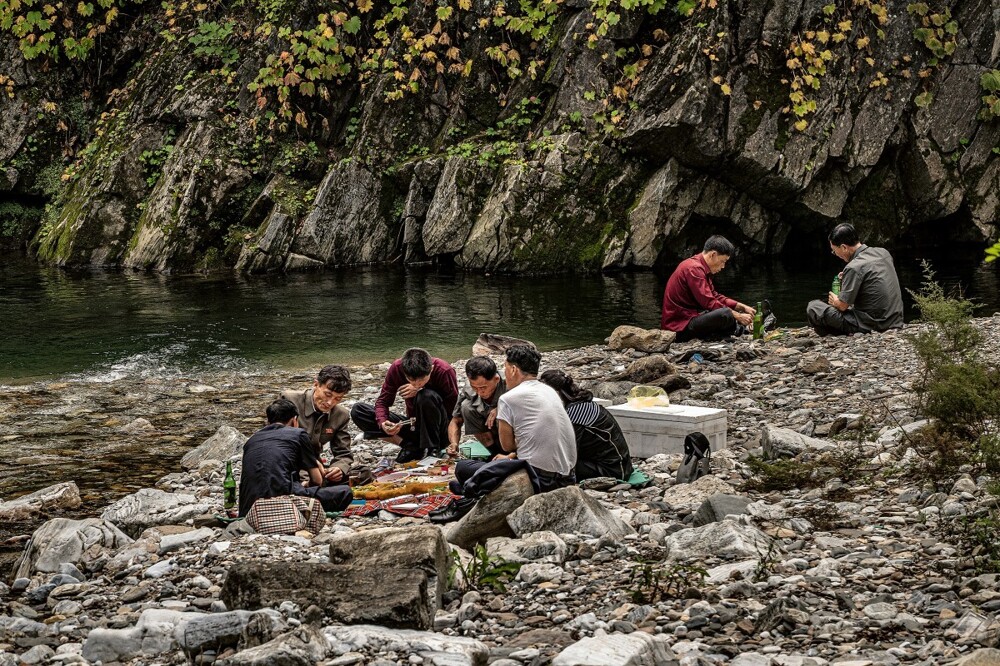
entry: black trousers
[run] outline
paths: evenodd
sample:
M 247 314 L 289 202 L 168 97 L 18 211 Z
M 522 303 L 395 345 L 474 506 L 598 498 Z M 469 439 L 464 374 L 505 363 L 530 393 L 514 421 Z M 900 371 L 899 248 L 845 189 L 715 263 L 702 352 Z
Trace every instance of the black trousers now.
M 466 482 L 473 476 L 477 475 L 478 486 L 492 489 L 501 484 L 506 477 L 518 471 L 519 467 L 511 464 L 507 460 L 491 461 L 460 460 L 456 465 L 455 473 L 456 479 L 451 488 L 455 494 L 464 495 Z M 573 474 L 566 476 L 557 475 L 532 467 L 538 485 L 537 492 L 546 492 L 576 484 L 576 480 Z
M 334 512 L 343 510 L 350 504 L 353 499 L 353 492 L 350 486 L 343 484 L 338 485 L 318 487 L 295 488 L 294 495 L 313 497 L 318 499 L 326 512 Z
M 812 300 L 807 307 L 807 319 L 809 324 L 820 336 L 833 335 L 848 335 L 864 331 L 858 322 L 856 316 L 853 311 L 849 310 L 845 312 L 840 311 L 821 300 Z
M 420 459 L 427 455 L 438 455 L 448 445 L 447 428 L 450 418 L 445 409 L 442 396 L 432 389 L 424 388 L 417 393 L 413 401 L 413 415 L 416 419 L 415 426 L 403 426 L 398 435 L 403 439 L 397 461 L 401 463 Z M 356 426 L 363 431 L 365 439 L 380 439 L 388 436 L 376 421 L 374 406 L 366 403 L 356 403 L 351 409 L 351 417 Z M 390 411 L 389 420 L 395 423 L 407 418 Z
M 703 340 L 716 340 L 738 334 L 736 321 L 731 308 L 720 308 L 702 313 L 690 320 L 685 329 L 677 334 L 676 341 L 682 342 L 697 338 Z

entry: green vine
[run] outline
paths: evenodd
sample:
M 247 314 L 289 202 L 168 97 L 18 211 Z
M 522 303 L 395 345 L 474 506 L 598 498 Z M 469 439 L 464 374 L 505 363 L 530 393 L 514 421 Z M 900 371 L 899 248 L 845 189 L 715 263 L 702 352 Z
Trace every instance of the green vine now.
M 63 58 L 82 61 L 86 60 L 96 45 L 96 40 L 118 22 L 123 9 L 140 4 L 143 0 L 81 0 L 75 3 L 66 1 L 26 0 L 0 0 L 0 29 L 18 38 L 20 51 L 26 60 L 44 58 L 56 63 Z

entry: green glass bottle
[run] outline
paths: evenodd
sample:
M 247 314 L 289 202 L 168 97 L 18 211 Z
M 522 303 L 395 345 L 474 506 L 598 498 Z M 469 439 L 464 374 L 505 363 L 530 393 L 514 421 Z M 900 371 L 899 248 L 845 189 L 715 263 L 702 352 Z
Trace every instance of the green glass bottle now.
M 224 494 L 223 506 L 225 510 L 235 509 L 237 502 L 237 488 L 232 469 L 232 462 L 227 460 L 226 467 L 226 475 L 223 484 L 223 496 Z
M 752 336 L 755 340 L 763 338 L 763 324 L 762 303 L 758 302 L 753 319 Z
M 841 286 L 841 282 L 839 274 L 833 279 L 831 289 L 832 293 L 838 296 L 840 292 Z

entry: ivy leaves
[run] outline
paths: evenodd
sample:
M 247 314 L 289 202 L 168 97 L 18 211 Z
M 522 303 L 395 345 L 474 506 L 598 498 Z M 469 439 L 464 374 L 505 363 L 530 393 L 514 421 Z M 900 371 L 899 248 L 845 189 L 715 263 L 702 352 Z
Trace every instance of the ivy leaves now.
M 34 0 L 0 0 L 0 28 L 18 38 L 20 51 L 26 60 L 45 58 L 52 62 L 57 62 L 64 58 L 70 60 L 85 61 L 95 47 L 97 37 L 105 32 L 117 21 L 121 8 L 141 3 L 141 0 L 102 0 L 77 2 Z

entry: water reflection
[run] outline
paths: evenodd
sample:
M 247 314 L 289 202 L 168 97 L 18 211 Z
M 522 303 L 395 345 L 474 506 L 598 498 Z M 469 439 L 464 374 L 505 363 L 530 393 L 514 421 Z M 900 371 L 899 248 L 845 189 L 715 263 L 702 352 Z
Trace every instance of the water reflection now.
M 533 339 L 543 350 L 601 342 L 618 323 L 657 326 L 665 276 L 652 273 L 580 276 L 517 277 L 394 268 L 366 268 L 286 276 L 243 277 L 230 275 L 184 276 L 93 271 L 67 272 L 16 261 L 0 266 L 0 382 L 19 382 L 78 373 L 103 382 L 130 375 L 149 376 L 203 369 L 228 369 L 248 373 L 259 367 L 304 368 L 327 362 L 371 362 L 392 359 L 408 346 L 420 345 L 447 359 L 467 356 L 474 337 L 485 331 Z M 729 268 L 718 277 L 719 290 L 749 303 L 768 297 L 783 325 L 802 325 L 806 301 L 824 295 L 833 276 L 842 266 L 832 257 L 823 255 L 799 265 L 759 264 Z M 945 284 L 966 284 L 968 293 L 988 306 L 983 313 L 996 311 L 1000 302 L 1000 277 L 996 266 L 982 265 L 978 250 L 945 257 L 929 252 L 896 252 L 901 282 L 912 289 L 920 283 L 919 257 L 931 255 Z

